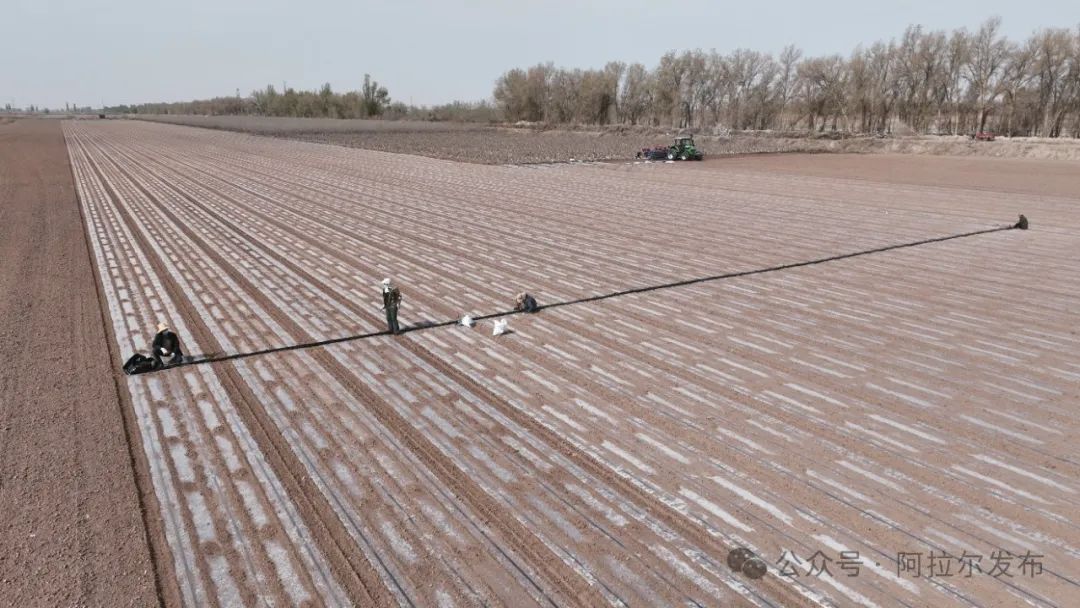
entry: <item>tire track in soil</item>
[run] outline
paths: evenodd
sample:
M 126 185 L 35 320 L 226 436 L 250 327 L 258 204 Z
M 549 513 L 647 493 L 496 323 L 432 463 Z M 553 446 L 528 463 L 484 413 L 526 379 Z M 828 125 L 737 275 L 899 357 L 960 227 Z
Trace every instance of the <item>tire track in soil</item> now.
M 426 363 L 494 406 L 505 416 L 525 428 L 587 472 L 611 486 L 624 496 L 633 498 L 636 504 L 689 539 L 711 538 L 695 524 L 662 503 L 646 491 L 625 478 L 616 474 L 608 467 L 572 444 L 463 373 L 415 342 L 401 340 L 401 346 Z M 357 315 L 376 317 L 371 311 L 361 308 L 349 299 L 339 297 L 334 289 L 264 243 L 250 237 L 233 223 L 207 208 L 177 186 L 162 181 L 180 196 L 201 208 L 254 247 L 262 250 L 275 260 L 320 288 L 324 292 Z M 378 403 L 394 421 L 386 425 L 394 430 L 398 424 L 414 428 L 375 394 L 358 382 L 355 376 L 324 350 L 312 354 L 341 384 L 360 397 L 365 404 Z M 297 340 L 310 341 L 314 339 L 271 302 L 260 296 L 260 305 Z M 800 592 L 793 592 L 787 584 L 763 585 L 771 597 L 783 599 L 783 606 L 811 605 Z M 211 247 L 204 247 L 221 267 L 250 294 L 258 294 L 259 290 Z M 167 214 L 192 240 L 203 241 L 188 229 L 163 207 Z M 709 543 L 717 556 L 725 556 L 732 547 Z M 426 443 L 423 449 L 438 450 L 421 436 L 418 441 L 405 440 L 407 445 Z M 236 200 L 216 189 L 209 189 L 231 203 Z M 460 474 L 460 469 L 451 463 L 447 464 Z M 429 467 L 428 458 L 421 458 Z M 502 510 L 495 503 L 492 508 Z M 440 453 L 436 458 L 445 459 Z
M 485 523 L 499 530 L 502 536 L 540 572 L 544 572 L 547 580 L 569 600 L 588 606 L 606 604 L 607 600 L 591 585 L 576 573 L 564 567 L 563 562 L 518 521 L 512 517 L 492 498 L 386 402 L 360 383 L 344 365 L 323 349 L 312 355 L 339 383 L 353 394 L 434 473 L 460 498 L 464 498 L 475 511 L 485 516 Z M 261 405 L 251 406 L 259 402 L 231 363 L 224 369 L 232 386 L 228 386 L 251 410 L 267 440 L 277 450 L 285 452 L 279 456 L 290 475 L 298 478 L 302 487 L 311 489 L 318 497 L 323 496 L 310 480 L 304 468 Z M 275 305 L 246 277 L 211 247 L 203 247 L 211 260 L 248 293 L 251 299 L 264 310 L 297 341 L 309 341 L 313 338 Z M 155 268 L 166 278 L 166 287 L 175 301 L 182 302 L 182 308 L 192 322 L 193 331 L 201 342 L 221 351 L 221 346 L 159 262 L 153 262 Z M 152 194 L 106 153 L 105 157 L 151 201 L 155 203 L 193 242 L 204 243 L 201 238 L 182 223 Z M 350 538 L 324 497 L 319 502 L 340 529 L 338 538 Z M 140 245 L 150 251 L 144 235 L 135 233 Z M 379 576 L 366 560 L 369 565 L 369 576 Z
M 396 606 L 378 573 L 355 544 L 320 491 L 305 473 L 305 469 L 235 368 L 231 365 L 223 367 L 222 383 L 253 436 L 330 563 L 337 580 L 357 603 L 364 606 Z M 132 227 L 136 222 L 121 204 L 113 188 L 92 158 L 90 164 L 128 225 L 139 246 L 148 253 L 154 271 L 158 273 L 169 296 L 186 317 L 198 341 L 220 351 L 220 345 L 159 258 L 160 254 L 140 231 Z M 141 185 L 132 181 L 141 190 Z

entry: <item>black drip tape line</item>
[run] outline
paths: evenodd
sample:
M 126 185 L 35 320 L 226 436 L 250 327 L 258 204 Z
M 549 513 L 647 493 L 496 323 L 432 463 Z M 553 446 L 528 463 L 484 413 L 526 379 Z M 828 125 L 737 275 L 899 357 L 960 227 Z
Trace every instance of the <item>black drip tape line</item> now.
M 751 270 L 727 273 L 623 290 L 594 296 L 542 305 L 538 307 L 538 311 L 605 300 L 630 295 L 698 284 L 702 283 L 774 272 L 820 264 L 873 254 L 1010 230 L 1019 229 L 1017 225 L 1011 225 L 921 240 L 799 262 Z M 341 343 L 392 335 L 388 330 L 317 341 L 234 354 L 208 356 L 189 360 L 174 365 L 170 365 L 144 373 L 153 373 L 183 367 L 244 359 L 258 356 L 313 348 Z M 459 324 L 459 319 L 430 323 L 403 328 L 399 334 L 452 326 Z M 510 310 L 473 317 L 475 321 L 487 320 L 519 314 L 531 314 L 520 311 Z

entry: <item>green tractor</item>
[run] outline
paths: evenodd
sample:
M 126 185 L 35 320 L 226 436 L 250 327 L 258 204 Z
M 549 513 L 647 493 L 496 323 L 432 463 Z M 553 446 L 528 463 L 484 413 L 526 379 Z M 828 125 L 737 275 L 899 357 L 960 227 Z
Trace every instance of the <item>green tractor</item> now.
M 697 149 L 692 137 L 680 137 L 675 139 L 674 144 L 668 149 L 667 160 L 703 160 L 703 153 Z

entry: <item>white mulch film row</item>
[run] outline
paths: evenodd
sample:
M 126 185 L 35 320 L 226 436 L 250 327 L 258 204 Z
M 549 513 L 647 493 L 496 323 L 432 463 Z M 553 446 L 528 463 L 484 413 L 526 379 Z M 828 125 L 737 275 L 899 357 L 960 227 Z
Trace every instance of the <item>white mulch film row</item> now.
M 133 377 L 127 380 L 179 586 L 186 604 L 347 604 L 349 599 L 245 421 L 224 376 L 227 366 L 242 380 L 391 595 L 400 605 L 571 604 L 559 581 L 578 577 L 610 605 L 782 605 L 782 591 L 829 605 L 1069 605 L 1079 591 L 1078 465 L 1071 428 L 1080 377 L 1075 315 L 1079 215 L 1059 199 L 1035 198 L 1025 208 L 1045 209 L 1045 230 L 1002 232 L 797 269 L 633 295 L 510 317 L 511 335 L 492 339 L 488 321 L 473 329 L 447 327 Z M 378 280 L 392 275 L 405 291 L 404 326 L 504 310 L 526 288 L 545 304 L 682 279 L 764 267 L 985 228 L 1015 219 L 1016 200 L 987 192 L 665 165 L 491 167 L 163 125 L 120 122 L 64 124 L 77 183 L 120 354 L 144 350 L 159 319 L 171 323 L 193 354 L 209 352 L 192 334 L 193 314 L 226 354 L 379 331 Z M 914 577 L 895 574 L 897 552 L 964 551 L 988 556 L 999 549 L 1043 555 L 1040 576 Z M 748 545 L 772 565 L 786 550 L 801 557 L 858 550 L 864 563 L 858 577 L 771 577 L 766 586 L 729 571 L 716 547 Z M 444 482 L 448 470 L 478 487 L 525 536 L 510 536 Z M 678 529 L 656 516 L 658 509 L 692 524 Z M 565 439 L 573 452 L 553 449 L 551 434 Z M 426 447 L 422 456 L 406 443 L 418 435 Z

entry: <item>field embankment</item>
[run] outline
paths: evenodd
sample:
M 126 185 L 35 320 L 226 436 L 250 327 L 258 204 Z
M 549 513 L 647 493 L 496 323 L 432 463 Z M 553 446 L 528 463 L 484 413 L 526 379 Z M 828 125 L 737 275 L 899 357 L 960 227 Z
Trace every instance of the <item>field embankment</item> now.
M 0 130 L 0 311 L 0 497 L 0 606 L 152 606 L 158 603 L 149 551 L 114 377 L 115 361 L 110 354 L 60 120 L 18 119 Z

